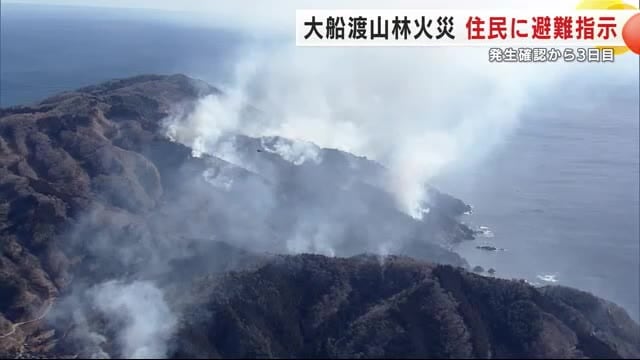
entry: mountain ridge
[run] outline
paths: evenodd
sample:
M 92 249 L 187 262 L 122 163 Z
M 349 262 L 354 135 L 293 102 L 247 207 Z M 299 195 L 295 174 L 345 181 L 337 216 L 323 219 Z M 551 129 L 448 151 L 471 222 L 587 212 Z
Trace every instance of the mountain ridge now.
M 238 134 L 229 135 L 241 165 L 209 153 L 194 157 L 191 147 L 169 139 L 162 124 L 167 118 L 189 114 L 204 96 L 225 96 L 219 89 L 183 75 L 143 75 L 94 85 L 56 95 L 35 104 L 0 109 L 0 291 L 0 333 L 16 332 L 0 340 L 0 353 L 9 356 L 58 356 L 89 352 L 87 333 L 106 333 L 106 346 L 114 356 L 127 356 L 108 314 L 95 309 L 100 299 L 91 299 L 96 284 L 153 284 L 150 291 L 146 285 L 133 290 L 185 294 L 191 293 L 192 280 L 201 284 L 209 273 L 217 278 L 239 274 L 259 293 L 261 288 L 250 283 L 266 270 L 301 262 L 312 267 L 311 276 L 345 267 L 357 269 L 362 258 L 369 267 L 380 266 L 383 257 L 363 258 L 360 253 L 379 253 L 383 245 L 388 253 L 411 256 L 422 260 L 408 260 L 416 268 L 435 269 L 449 278 L 468 277 L 469 263 L 443 245 L 474 239 L 474 232 L 457 219 L 470 208 L 460 200 L 429 187 L 430 214 L 421 222 L 399 211 L 390 194 L 379 184 L 387 169 L 373 161 L 334 149 L 317 149 L 321 161 L 296 163 L 274 150 L 274 143 L 291 141 L 283 138 L 253 138 Z M 574 344 L 590 344 L 584 354 L 632 356 L 640 352 L 628 343 L 636 329 L 631 325 L 618 334 L 611 326 L 592 342 L 584 329 L 597 323 L 574 306 L 568 306 L 575 318 L 564 319 L 553 311 L 544 312 L 564 325 L 558 327 L 568 338 L 583 337 Z M 277 337 L 268 337 L 268 343 L 279 344 L 280 350 L 238 343 L 234 347 L 201 347 L 202 353 L 237 354 L 258 351 L 271 356 L 356 356 L 354 345 L 365 346 L 360 339 L 326 331 L 317 336 L 346 336 L 342 348 L 321 352 L 305 347 L 286 348 Z M 192 338 L 171 336 L 166 341 L 184 347 L 169 347 L 164 355 L 188 355 Z M 33 320 L 54 297 L 53 316 L 18 328 L 13 325 Z M 460 302 L 459 281 L 447 282 L 438 277 L 436 282 Z M 179 304 L 191 300 L 177 297 L 167 305 L 169 313 L 192 310 Z M 481 310 L 471 307 L 464 322 L 492 322 L 473 315 Z M 455 303 L 441 303 L 453 317 L 459 316 Z M 612 318 L 627 325 L 626 313 L 613 311 Z M 317 255 L 281 256 L 268 254 L 289 254 L 318 252 L 338 258 Z M 278 285 L 296 292 L 303 289 L 284 280 Z M 428 325 L 429 321 L 401 330 L 410 333 Z M 204 301 L 226 311 L 223 305 L 202 294 Z M 338 271 L 337 280 L 351 282 L 349 274 Z M 450 268 L 416 263 L 422 261 L 449 264 Z M 424 349 L 422 353 L 434 356 L 450 353 Z M 489 346 L 492 341 L 471 336 L 471 340 Z M 247 333 L 242 341 L 259 341 Z M 471 283 L 483 283 L 482 277 L 472 277 Z M 78 320 L 68 308 L 82 312 Z M 542 289 L 537 296 L 552 298 Z M 482 350 L 463 354 L 482 356 Z M 391 353 L 378 349 L 367 354 Z M 373 297 L 383 304 L 391 299 Z M 503 353 L 514 355 L 517 351 L 510 348 Z M 191 329 L 206 325 L 195 322 Z M 190 329 L 178 326 L 178 333 Z M 301 321 L 294 317 L 288 325 Z M 188 323 L 189 317 L 176 316 Z M 400 293 L 413 287 L 407 284 Z

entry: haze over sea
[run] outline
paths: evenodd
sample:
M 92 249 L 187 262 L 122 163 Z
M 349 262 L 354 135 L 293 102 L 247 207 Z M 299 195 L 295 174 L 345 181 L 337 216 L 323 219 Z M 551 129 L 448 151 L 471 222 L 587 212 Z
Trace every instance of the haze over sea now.
M 637 74 L 607 85 L 589 78 L 579 78 L 549 92 L 538 104 L 530 106 L 516 131 L 484 161 L 446 174 L 435 180 L 435 185 L 474 206 L 474 213 L 463 220 L 474 226 L 488 226 L 494 234 L 494 238 L 480 238 L 457 249 L 471 264 L 496 269 L 498 276 L 523 278 L 542 283 L 536 276 L 555 275 L 558 283 L 593 292 L 624 306 L 635 319 L 640 319 L 639 141 L 639 82 Z M 55 93 L 111 79 L 146 73 L 182 73 L 207 80 L 214 85 L 228 80 L 241 36 L 231 32 L 162 21 L 162 13 L 146 10 L 128 10 L 126 14 L 118 10 L 2 4 L 0 75 L 0 105 L 5 106 L 33 102 Z M 486 243 L 508 250 L 503 252 L 484 252 L 474 247 Z

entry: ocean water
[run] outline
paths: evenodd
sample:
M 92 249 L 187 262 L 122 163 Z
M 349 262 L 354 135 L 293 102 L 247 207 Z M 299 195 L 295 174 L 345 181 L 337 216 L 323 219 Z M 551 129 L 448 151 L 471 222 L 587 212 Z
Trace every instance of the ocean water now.
M 551 283 L 543 279 L 589 291 L 613 301 L 624 307 L 636 319 L 640 319 L 639 142 L 639 89 L 637 75 L 604 98 L 597 84 L 568 84 L 526 111 L 514 133 L 484 161 L 436 180 L 435 185 L 473 205 L 475 211 L 463 220 L 475 227 L 486 226 L 493 236 L 462 245 L 457 249 L 471 264 L 495 269 L 498 277 L 523 278 L 543 284 Z M 163 14 L 83 9 L 2 4 L 0 67 L 0 106 L 33 102 L 53 94 L 117 77 L 123 77 L 145 73 L 184 73 L 214 82 L 224 82 L 230 74 L 240 38 L 237 34 L 190 26 L 163 23 L 153 20 Z M 474 247 L 485 243 L 507 250 L 498 252 L 485 252 Z
M 495 269 L 497 277 L 522 278 L 542 285 L 553 284 L 568 285 L 600 295 L 621 305 L 636 319 L 640 318 L 640 288 L 639 173 L 640 144 L 638 79 L 631 78 L 630 83 L 620 87 L 616 94 L 603 97 L 600 86 L 568 86 L 557 91 L 563 96 L 544 100 L 544 106 L 533 105 L 516 130 L 489 158 L 463 172 L 448 174 L 439 186 L 473 205 L 475 210 L 463 220 L 475 228 L 486 227 L 486 235 L 459 247 L 457 251 L 472 264 Z M 506 251 L 488 252 L 475 248 L 486 243 Z
M 196 26 L 171 25 L 155 20 L 163 14 L 148 10 L 129 10 L 125 11 L 76 7 L 9 4 L 2 3 L 0 28 L 0 107 L 35 101 L 56 93 L 116 78 L 153 73 L 170 74 L 189 70 L 190 75 L 206 79 L 217 79 L 225 82 L 233 67 L 231 62 L 240 36 L 226 31 L 200 28 Z

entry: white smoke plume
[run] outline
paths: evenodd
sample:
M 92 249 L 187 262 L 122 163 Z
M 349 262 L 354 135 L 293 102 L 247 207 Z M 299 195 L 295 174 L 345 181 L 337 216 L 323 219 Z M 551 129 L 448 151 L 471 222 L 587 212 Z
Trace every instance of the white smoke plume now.
M 278 137 L 263 137 L 261 140 L 261 146 L 267 151 L 278 155 L 284 159 L 296 165 L 301 165 L 306 162 L 309 161 L 316 163 L 316 164 L 321 162 L 320 148 L 309 142 L 295 140 L 285 139 Z
M 67 334 L 62 337 L 67 338 L 83 355 L 93 358 L 166 358 L 168 341 L 177 324 L 175 312 L 171 309 L 165 299 L 164 290 L 149 281 L 136 280 L 132 281 L 118 280 L 109 280 L 87 287 L 80 285 L 75 287 L 71 293 L 59 299 L 48 315 L 48 320 L 61 326 Z
M 297 165 L 310 161 L 321 161 L 317 146 L 340 149 L 378 160 L 389 168 L 388 190 L 394 195 L 399 208 L 417 219 L 429 214 L 424 185 L 438 175 L 482 158 L 514 130 L 531 99 L 564 78 L 567 64 L 497 64 L 488 62 L 487 49 L 467 48 L 297 48 L 289 41 L 267 45 L 249 45 L 237 62 L 235 81 L 225 87 L 225 97 L 210 96 L 202 99 L 187 118 L 178 116 L 166 120 L 166 135 L 192 148 L 194 156 L 210 153 L 252 170 L 251 165 L 242 163 L 227 135 L 239 133 L 265 138 L 262 147 Z M 167 344 L 176 320 L 164 299 L 162 291 L 151 283 L 110 281 L 91 289 L 91 301 L 99 310 L 119 320 L 118 342 L 123 358 L 166 357 Z M 337 244 L 333 243 L 346 230 L 310 216 L 302 219 L 285 245 L 290 252 L 312 252 L 334 255 Z M 245 194 L 255 200 L 255 211 L 249 212 L 225 203 L 225 212 L 233 215 L 247 213 L 246 220 L 238 216 L 228 220 L 243 224 L 246 234 L 254 231 L 249 225 L 265 221 L 259 216 L 268 213 L 272 200 L 268 191 L 256 184 L 257 191 Z M 195 234 L 207 233 L 213 214 L 203 210 L 199 218 L 186 225 L 180 216 L 167 217 L 163 224 L 167 228 L 200 225 L 191 231 Z M 204 180 L 224 189 L 231 189 L 233 176 L 213 176 L 213 170 L 203 174 Z M 294 8 L 303 6 L 280 1 L 275 6 L 275 14 L 293 18 Z M 191 196 L 174 206 L 177 215 L 185 208 L 200 206 Z M 263 116 L 246 118 L 244 111 L 247 105 L 257 108 Z M 385 255 L 393 250 L 393 243 L 379 244 L 379 253 Z M 431 2 L 422 3 L 421 8 L 442 8 L 445 2 Z M 489 8 L 502 2 L 483 2 L 482 7 Z M 221 15 L 227 5 L 215 3 Z M 292 142 L 279 141 L 276 136 L 296 140 Z M 90 338 L 103 342 L 103 338 L 96 334 Z M 349 7 L 344 2 L 335 7 Z M 277 15 L 270 21 L 278 22 Z
M 110 281 L 96 286 L 91 289 L 91 296 L 96 307 L 108 317 L 119 319 L 123 327 L 118 333 L 118 341 L 121 346 L 122 352 L 121 356 L 127 358 L 164 358 L 167 354 L 166 344 L 176 323 L 176 319 L 164 299 L 163 292 L 151 283 L 140 281 L 129 283 L 125 283 L 117 281 Z
M 279 136 L 311 142 L 323 147 L 336 148 L 376 159 L 389 167 L 393 176 L 388 183 L 389 190 L 396 196 L 399 207 L 416 218 L 423 217 L 425 201 L 424 184 L 442 173 L 480 158 L 495 147 L 514 129 L 529 102 L 558 83 L 570 70 L 585 69 L 577 64 L 556 63 L 510 64 L 489 62 L 486 48 L 296 48 L 292 37 L 295 8 L 362 8 L 543 9 L 575 9 L 577 1 L 542 0 L 534 3 L 515 3 L 511 1 L 455 2 L 405 0 L 394 2 L 378 1 L 318 2 L 308 1 L 276 1 L 268 4 L 270 16 L 255 16 L 245 11 L 247 4 L 242 2 L 211 7 L 197 4 L 201 17 L 236 29 L 257 40 L 255 46 L 249 45 L 237 61 L 236 81 L 228 86 L 229 96 L 223 98 L 209 97 L 202 100 L 195 113 L 179 125 L 171 121 L 169 135 L 199 151 L 220 154 L 218 141 L 224 133 L 242 133 L 254 136 Z M 240 116 L 241 108 L 247 103 L 258 108 L 268 117 L 258 121 L 248 121 Z M 154 7 L 192 11 L 195 5 L 188 1 L 178 6 L 156 2 Z M 283 40 L 268 42 L 263 40 L 270 36 Z M 227 158 L 234 158 L 227 150 Z
M 167 131 L 171 137 L 192 147 L 197 152 L 207 152 L 219 155 L 220 140 L 225 134 L 242 133 L 252 136 L 278 136 L 310 142 L 320 146 L 348 151 L 378 160 L 390 168 L 389 190 L 396 196 L 400 208 L 414 217 L 422 217 L 425 200 L 424 185 L 439 174 L 489 151 L 514 129 L 529 100 L 547 86 L 552 86 L 564 68 L 561 64 L 497 64 L 487 62 L 487 49 L 397 48 L 302 49 L 287 44 L 257 51 L 249 51 L 247 57 L 239 61 L 238 83 L 232 84 L 231 95 L 223 98 L 212 96 L 203 99 L 189 119 L 171 119 Z M 303 142 L 296 142 L 296 149 L 279 147 L 284 159 L 299 163 L 301 154 L 312 155 L 315 148 L 311 143 L 305 147 Z M 252 120 L 241 117 L 242 106 L 251 104 L 267 116 Z
M 237 61 L 236 82 L 229 85 L 230 96 L 222 100 L 212 97 L 204 99 L 193 116 L 177 131 L 179 140 L 202 151 L 203 144 L 215 143 L 221 132 L 239 132 L 255 136 L 279 136 L 311 142 L 323 147 L 335 148 L 374 158 L 392 169 L 388 185 L 403 210 L 415 217 L 422 217 L 425 198 L 423 185 L 437 175 L 480 158 L 501 142 L 517 125 L 526 106 L 540 94 L 544 94 L 571 72 L 582 70 L 592 76 L 603 71 L 597 64 L 537 63 L 497 64 L 488 62 L 487 48 L 295 48 L 293 34 L 295 9 L 334 8 L 513 9 L 576 9 L 578 0 L 543 0 L 527 3 L 502 0 L 445 2 L 436 0 L 368 1 L 283 1 L 265 4 L 243 1 L 209 7 L 198 3 L 200 18 L 237 29 L 260 45 L 248 46 Z M 263 111 L 269 117 L 260 121 L 243 121 L 238 112 L 245 101 Z M 153 7 L 191 11 L 196 5 L 187 1 L 178 5 L 155 1 Z M 249 4 L 268 7 L 251 13 L 245 11 Z M 614 72 L 624 74 L 623 66 L 632 69 L 633 61 L 617 67 Z M 270 35 L 282 41 L 264 42 Z M 206 151 L 215 152 L 215 147 L 205 145 Z M 268 12 L 270 16 L 255 15 Z
M 286 241 L 287 250 L 293 253 L 311 253 L 320 254 L 331 257 L 335 256 L 334 241 L 342 237 L 338 233 L 339 229 L 328 222 L 322 222 L 318 224 L 309 222 L 302 221 L 297 224 L 296 232 Z

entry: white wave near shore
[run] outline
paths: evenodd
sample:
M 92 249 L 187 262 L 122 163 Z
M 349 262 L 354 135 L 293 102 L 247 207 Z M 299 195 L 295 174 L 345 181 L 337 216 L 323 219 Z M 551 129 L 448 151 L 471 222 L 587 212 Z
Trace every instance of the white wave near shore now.
M 477 231 L 478 235 L 479 235 L 486 238 L 491 238 L 495 237 L 495 235 L 493 231 L 488 227 L 486 226 L 479 226 Z
M 549 283 L 556 283 L 558 282 L 557 277 L 558 274 L 541 274 L 536 276 L 539 280 Z

